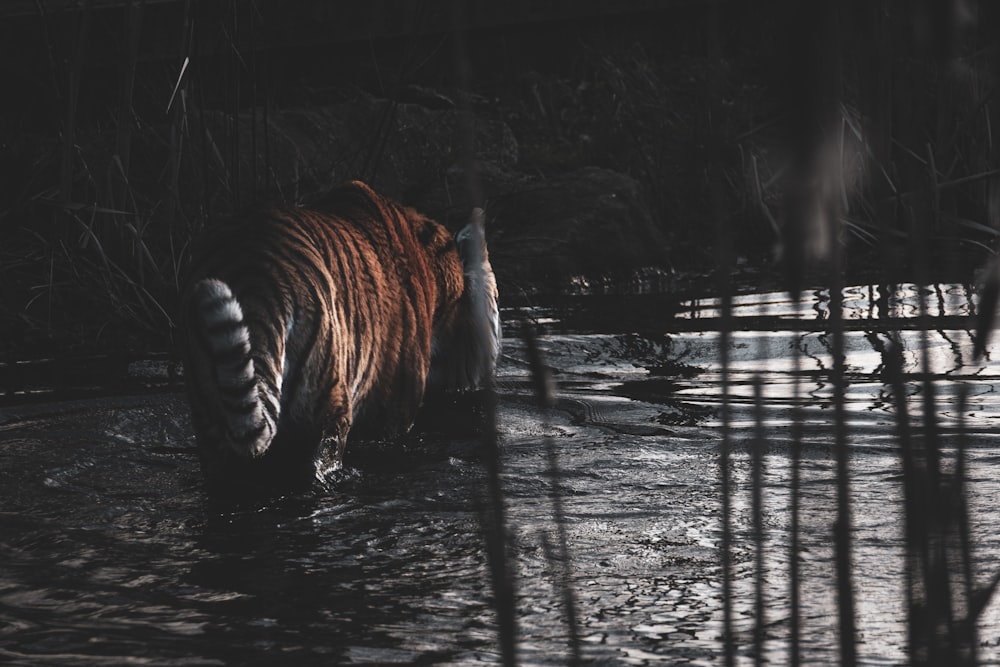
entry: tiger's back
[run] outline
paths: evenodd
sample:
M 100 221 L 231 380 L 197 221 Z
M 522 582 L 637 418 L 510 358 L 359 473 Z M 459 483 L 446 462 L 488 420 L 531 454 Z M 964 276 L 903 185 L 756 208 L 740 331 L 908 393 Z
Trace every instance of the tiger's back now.
M 212 231 L 196 252 L 188 278 L 182 313 L 187 353 L 186 366 L 193 418 L 204 470 L 210 479 L 239 477 L 252 468 L 266 477 L 279 468 L 292 477 L 312 478 L 323 440 L 332 443 L 331 458 L 339 458 L 350 430 L 388 437 L 409 429 L 421 401 L 432 362 L 433 340 L 448 340 L 456 322 L 476 316 L 461 305 L 465 278 L 455 241 L 445 228 L 421 214 L 383 198 L 358 181 L 333 191 L 314 208 L 261 212 Z

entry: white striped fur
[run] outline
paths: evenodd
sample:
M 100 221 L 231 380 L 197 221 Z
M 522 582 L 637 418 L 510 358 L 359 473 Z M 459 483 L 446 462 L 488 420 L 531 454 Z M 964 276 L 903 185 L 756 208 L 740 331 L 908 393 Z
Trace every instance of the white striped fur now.
M 255 375 L 248 330 L 244 322 L 242 308 L 226 283 L 216 279 L 203 279 L 194 286 L 193 293 L 201 330 L 214 363 L 215 379 L 225 398 L 220 402 L 227 432 L 224 438 L 225 443 L 238 454 L 252 458 L 260 456 L 266 451 L 275 433 L 279 401 L 274 397 L 267 401 L 273 407 L 270 411 L 264 409 Z

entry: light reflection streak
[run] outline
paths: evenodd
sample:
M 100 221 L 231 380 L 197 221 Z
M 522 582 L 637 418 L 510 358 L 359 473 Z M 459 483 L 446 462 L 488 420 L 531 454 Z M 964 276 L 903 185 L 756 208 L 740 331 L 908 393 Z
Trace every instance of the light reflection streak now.
M 884 285 L 859 285 L 847 287 L 843 290 L 843 316 L 845 320 L 886 319 L 910 319 L 919 316 L 919 298 L 922 291 L 927 298 L 927 313 L 929 317 L 968 316 L 975 314 L 978 295 L 972 286 L 959 283 L 945 283 L 923 288 L 911 283 Z M 829 315 L 829 291 L 824 288 L 805 292 L 801 301 L 793 302 L 784 291 L 733 296 L 732 316 L 737 318 L 767 315 L 798 319 L 825 320 Z M 701 319 L 722 317 L 719 298 L 693 298 L 679 302 L 676 315 L 677 319 Z

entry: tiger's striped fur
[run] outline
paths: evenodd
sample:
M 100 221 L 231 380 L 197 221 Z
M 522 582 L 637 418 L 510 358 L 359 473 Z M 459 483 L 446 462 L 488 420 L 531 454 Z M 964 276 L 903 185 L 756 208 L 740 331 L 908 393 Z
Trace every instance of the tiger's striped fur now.
M 459 234 L 459 246 L 444 227 L 422 215 L 379 196 L 363 183 L 353 182 L 334 190 L 312 209 L 269 210 L 244 217 L 209 232 L 194 255 L 182 301 L 182 327 L 185 338 L 187 377 L 192 414 L 204 471 L 211 482 L 226 483 L 244 475 L 263 485 L 274 470 L 302 481 L 315 475 L 323 441 L 333 445 L 326 457 L 338 460 L 349 432 L 388 437 L 408 430 L 422 401 L 433 363 L 433 386 L 464 391 L 489 382 L 500 347 L 496 286 L 482 237 L 481 215 Z

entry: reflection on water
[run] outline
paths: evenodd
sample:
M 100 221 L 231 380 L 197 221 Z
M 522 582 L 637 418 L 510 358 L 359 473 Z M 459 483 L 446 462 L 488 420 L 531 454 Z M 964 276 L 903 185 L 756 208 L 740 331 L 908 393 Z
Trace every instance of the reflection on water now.
M 432 425 L 407 441 L 356 461 L 316 492 L 255 507 L 219 509 L 203 496 L 182 396 L 165 394 L 0 409 L 0 663 L 92 665 L 131 661 L 143 664 L 491 664 L 500 660 L 479 519 L 484 480 L 477 434 Z M 750 450 L 754 441 L 753 379 L 762 377 L 767 447 L 764 472 L 765 585 L 768 659 L 786 662 L 792 424 L 803 431 L 800 550 L 803 650 L 807 664 L 831 664 L 837 655 L 831 533 L 835 519 L 830 336 L 822 329 L 830 308 L 826 292 L 816 291 L 795 302 L 776 292 L 736 298 L 728 379 L 719 368 L 718 302 L 653 296 L 622 299 L 579 297 L 507 311 L 508 321 L 527 315 L 547 323 L 541 346 L 560 386 L 557 406 L 545 411 L 535 407 L 524 350 L 508 338 L 498 381 L 506 496 L 517 575 L 520 656 L 525 664 L 564 664 L 568 652 L 559 571 L 550 554 L 557 539 L 551 498 L 558 482 L 567 525 L 584 658 L 600 664 L 719 664 L 721 624 L 719 451 L 723 381 L 731 397 L 735 612 L 740 661 L 750 662 L 754 616 Z M 966 421 L 975 564 L 982 582 L 994 572 L 1000 545 L 995 529 L 1000 491 L 1000 444 L 993 432 L 1000 410 L 996 363 L 973 360 L 970 328 L 976 298 L 961 285 L 905 286 L 850 288 L 845 297 L 847 398 L 855 534 L 854 565 L 861 660 L 868 665 L 906 662 L 900 468 L 892 395 L 885 381 L 881 350 L 891 342 L 903 347 L 911 414 L 920 418 L 924 355 L 937 391 L 936 413 L 947 445 L 954 444 L 958 387 L 969 388 Z M 980 622 L 981 661 L 1000 664 L 1000 609 L 994 601 Z M 548 475 L 547 443 L 553 447 L 561 472 L 557 482 Z M 925 296 L 924 328 L 915 327 Z
M 898 284 L 853 286 L 843 289 L 842 316 L 845 320 L 876 320 L 917 318 L 924 307 L 924 314 L 931 317 L 966 316 L 975 314 L 975 296 L 972 286 L 963 284 L 937 284 L 923 287 L 909 283 Z M 737 318 L 771 316 L 794 320 L 829 319 L 830 295 L 828 289 L 816 289 L 798 300 L 791 300 L 786 292 L 774 292 L 733 296 L 732 302 L 732 316 Z M 717 298 L 683 300 L 677 307 L 677 319 L 701 319 L 722 317 L 721 300 Z

